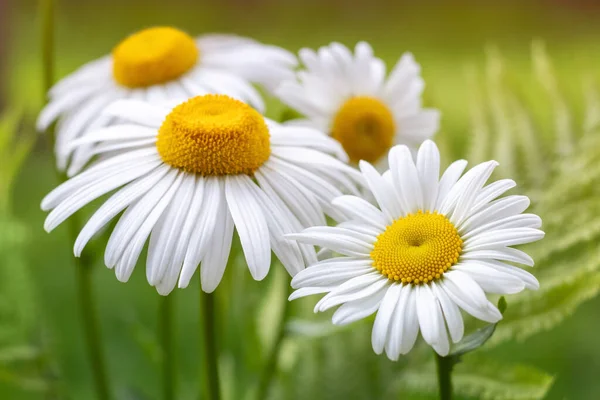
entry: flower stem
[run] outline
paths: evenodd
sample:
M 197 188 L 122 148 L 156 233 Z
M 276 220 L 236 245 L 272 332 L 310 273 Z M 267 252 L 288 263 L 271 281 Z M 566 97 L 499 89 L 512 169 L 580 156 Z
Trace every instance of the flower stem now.
M 86 256 L 85 258 L 75 258 L 75 266 L 77 277 L 78 294 L 82 319 L 88 354 L 92 365 L 93 376 L 96 388 L 97 396 L 98 400 L 106 400 L 110 398 L 110 393 L 103 354 L 102 345 L 98 319 L 95 310 L 92 279 L 92 264 Z M 77 230 L 77 223 L 72 224 Z M 75 237 L 71 236 L 74 241 Z
M 205 394 L 204 398 L 207 400 L 220 400 L 220 388 L 218 364 L 218 349 L 216 340 L 215 295 L 212 293 L 206 293 L 200 289 L 201 297 L 200 318 L 203 323 L 204 339 L 204 381 L 204 388 Z
M 91 362 L 97 397 L 100 400 L 106 400 L 110 398 L 110 393 L 102 349 L 102 344 L 98 319 L 95 312 L 96 308 L 94 303 L 92 277 L 92 271 L 93 261 L 88 257 L 74 258 L 79 303 L 88 356 Z M 54 0 L 40 0 L 41 26 L 42 67 L 43 73 L 43 92 L 44 100 L 54 80 Z M 69 242 L 75 242 L 81 225 L 75 215 L 67 221 Z M 47 132 L 53 152 L 55 139 L 53 128 Z M 56 169 L 56 174 L 61 182 L 66 180 L 65 175 Z
M 287 323 L 291 315 L 291 302 L 287 300 L 291 292 L 291 286 L 287 285 L 287 289 L 284 291 L 285 297 L 283 303 L 283 308 L 277 329 L 275 341 L 271 349 L 260 378 L 256 400 L 266 400 L 268 397 L 272 382 L 277 371 L 277 363 L 279 359 L 280 351 L 286 335 L 286 329 Z
M 54 0 L 40 0 L 39 5 L 39 9 L 41 21 L 41 33 L 42 65 L 43 80 L 42 81 L 42 101 L 45 102 L 47 94 L 54 82 L 54 11 L 55 7 Z M 47 133 L 53 151 L 55 140 L 54 131 L 50 129 Z
M 176 368 L 174 343 L 173 326 L 174 321 L 173 314 L 174 310 L 175 292 L 171 292 L 168 296 L 161 296 L 160 305 L 160 329 L 163 354 L 162 364 L 163 372 L 163 398 L 166 400 L 171 400 L 176 398 L 175 394 L 176 390 Z
M 453 367 L 455 363 L 454 357 L 445 357 L 439 356 L 436 352 L 437 369 L 439 390 L 440 396 L 440 400 L 451 400 L 452 396 L 452 388 L 451 375 Z

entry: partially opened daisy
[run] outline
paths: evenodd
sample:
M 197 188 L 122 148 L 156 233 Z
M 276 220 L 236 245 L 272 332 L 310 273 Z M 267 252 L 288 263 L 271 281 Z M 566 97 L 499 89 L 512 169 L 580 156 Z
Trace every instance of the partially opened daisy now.
M 101 157 L 87 169 L 58 187 L 44 198 L 41 208 L 51 211 L 45 222 L 45 230 L 50 231 L 78 210 L 98 197 L 117 189 L 94 214 L 80 232 L 74 247 L 75 256 L 79 256 L 87 242 L 104 226 L 123 211 L 111 235 L 105 251 L 105 264 L 114 270 L 119 281 L 127 281 L 148 238 L 147 279 L 162 294 L 168 294 L 175 286 L 186 287 L 200 262 L 202 289 L 209 292 L 216 288 L 223 275 L 230 251 L 235 226 L 251 275 L 257 280 L 263 279 L 269 271 L 272 250 L 292 275 L 317 259 L 313 247 L 286 241 L 282 235 L 313 225 L 326 224 L 324 210 L 328 210 L 331 199 L 342 194 L 338 188 L 345 187 L 356 192 L 355 183 L 362 180 L 360 173 L 338 159 L 345 155 L 338 143 L 314 129 L 284 126 L 269 120 L 244 103 L 223 95 L 205 95 L 193 98 L 171 109 L 133 100 L 122 100 L 109 106 L 106 113 L 128 122 L 91 132 L 71 145 L 80 146 L 95 142 L 95 149 L 84 154 L 86 161 L 100 152 Z
M 490 161 L 475 166 L 461 177 L 467 163 L 463 159 L 454 163 L 439 177 L 439 151 L 433 142 L 427 141 L 420 147 L 415 164 L 409 148 L 402 145 L 393 147 L 389 155 L 390 170 L 381 175 L 368 163 L 360 162 L 361 171 L 379 207 L 358 197 L 344 196 L 335 199 L 332 203 L 349 217 L 336 227 L 311 227 L 300 233 L 287 236 L 300 242 L 322 246 L 340 254 L 340 256 L 319 262 L 296 275 L 291 282 L 295 290 L 290 300 L 316 293 L 328 293 L 316 305 L 315 312 L 341 305 L 333 315 L 334 324 L 346 324 L 377 313 L 372 332 L 372 346 L 377 355 L 385 351 L 390 359 L 395 360 L 412 349 L 419 333 L 442 356 L 449 354 L 450 341 L 457 343 L 463 338 L 464 327 L 461 309 L 476 318 L 493 324 L 502 318 L 501 312 L 486 298 L 486 293 L 511 294 L 526 289 L 538 289 L 536 277 L 511 263 L 533 266 L 533 260 L 526 253 L 511 246 L 537 241 L 545 235 L 540 229 L 541 220 L 537 215 L 521 213 L 530 205 L 528 197 L 515 195 L 497 198 L 516 184 L 507 178 L 484 186 L 498 163 Z
M 282 101 L 304 115 L 306 119 L 295 122 L 314 127 L 328 133 L 341 143 L 353 162 L 365 160 L 381 167 L 386 166 L 386 154 L 394 144 L 405 144 L 415 150 L 426 139 L 431 138 L 438 129 L 439 121 L 439 111 L 421 108 L 421 96 L 424 86 L 419 67 L 410 53 L 404 54 L 386 79 L 386 68 L 384 62 L 373 55 L 373 51 L 369 43 L 361 42 L 356 45 L 354 53 L 340 43 L 333 43 L 315 52 L 309 49 L 303 49 L 298 53 L 306 69 L 297 72 L 297 80 L 285 80 L 275 92 Z
M 155 27 L 140 31 L 126 38 L 113 49 L 112 54 L 88 63 L 56 84 L 49 92 L 49 103 L 40 114 L 38 121 L 38 129 L 43 130 L 58 118 L 55 152 L 59 169 L 64 169 L 69 165 L 70 151 L 69 143 L 89 131 L 112 123 L 110 116 L 100 116 L 100 111 L 110 103 L 118 99 L 142 99 L 155 104 L 176 100 L 182 101 L 190 97 L 210 93 L 226 94 L 244 101 L 261 111 L 264 107 L 262 97 L 250 83 L 259 83 L 271 89 L 283 79 L 292 75 L 290 68 L 296 64 L 296 58 L 290 53 L 277 47 L 264 45 L 249 39 L 230 35 L 204 35 L 195 39 L 180 30 L 169 27 Z M 80 147 L 74 152 L 68 171 L 71 176 L 83 166 L 80 158 L 86 151 L 86 147 Z

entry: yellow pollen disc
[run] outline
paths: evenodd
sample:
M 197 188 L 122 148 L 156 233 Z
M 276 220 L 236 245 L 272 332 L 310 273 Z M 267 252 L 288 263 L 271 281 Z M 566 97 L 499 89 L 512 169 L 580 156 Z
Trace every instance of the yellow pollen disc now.
M 396 220 L 378 237 L 371 255 L 374 267 L 391 280 L 415 284 L 426 283 L 439 278 L 453 265 L 457 263 L 462 250 L 462 241 L 454 225 L 444 216 L 439 214 L 419 211 Z
M 264 117 L 247 104 L 224 95 L 206 95 L 192 98 L 174 108 L 166 118 L 159 130 L 156 146 L 163 161 L 176 168 L 205 176 L 244 174 L 252 175 L 270 156 L 270 135 Z
M 349 99 L 338 111 L 334 118 L 331 133 L 333 137 L 341 143 L 353 163 L 362 160 L 374 163 L 386 154 L 393 144 L 395 125 L 391 110 L 381 101 L 373 97 L 360 96 Z
M 182 31 L 168 27 L 155 27 L 140 31 L 130 36 L 117 45 L 113 51 L 113 74 L 116 81 L 122 85 L 130 88 L 145 87 L 170 81 L 182 75 L 196 64 L 199 53 L 194 39 Z

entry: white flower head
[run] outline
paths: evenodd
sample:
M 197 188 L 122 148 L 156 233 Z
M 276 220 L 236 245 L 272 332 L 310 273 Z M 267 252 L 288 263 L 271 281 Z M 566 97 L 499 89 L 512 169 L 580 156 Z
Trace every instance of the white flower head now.
M 78 210 L 95 199 L 116 189 L 82 228 L 73 249 L 78 257 L 90 239 L 104 226 L 123 211 L 109 239 L 105 253 L 105 264 L 114 270 L 119 281 L 127 281 L 148 238 L 147 279 L 163 295 L 172 291 L 178 282 L 179 287 L 186 287 L 201 262 L 201 287 L 208 292 L 213 291 L 221 281 L 230 251 L 234 227 L 238 233 L 249 270 L 254 279 L 261 280 L 268 274 L 272 250 L 292 276 L 308 264 L 317 261 L 314 247 L 287 241 L 283 234 L 299 231 L 308 226 L 326 224 L 324 212 L 336 216 L 335 210 L 329 206 L 331 199 L 342 194 L 338 188 L 343 187 L 356 192 L 355 182 L 363 181 L 360 173 L 335 157 L 344 157 L 345 153 L 337 142 L 311 128 L 289 127 L 267 120 L 249 105 L 224 95 L 205 95 L 192 98 L 172 109 L 133 100 L 122 100 L 109 106 L 105 113 L 127 122 L 91 132 L 72 143 L 72 147 L 96 145 L 83 154 L 83 161 L 100 156 L 90 167 L 53 190 L 42 201 L 42 210 L 52 210 L 45 221 L 45 230 L 50 231 Z
M 528 197 L 515 195 L 497 198 L 516 184 L 507 178 L 484 186 L 497 164 L 494 160 L 475 166 L 461 177 L 467 163 L 463 160 L 454 162 L 439 178 L 440 157 L 436 144 L 426 140 L 420 148 L 415 163 L 409 149 L 402 145 L 394 146 L 389 153 L 390 170 L 381 175 L 368 163 L 360 162 L 360 168 L 379 208 L 358 197 L 346 195 L 335 199 L 332 204 L 347 215 L 347 220 L 335 227 L 312 227 L 288 237 L 303 243 L 318 245 L 342 255 L 321 261 L 297 274 L 291 282 L 295 290 L 290 300 L 316 293 L 327 293 L 316 305 L 315 312 L 341 305 L 333 315 L 334 324 L 346 324 L 377 313 L 372 332 L 372 346 L 377 355 L 385 351 L 390 359 L 395 360 L 412 349 L 419 333 L 442 356 L 449 354 L 450 341 L 457 343 L 463 338 L 464 328 L 461 310 L 481 320 L 494 323 L 502 318 L 501 312 L 486 298 L 486 293 L 509 294 L 540 287 L 535 277 L 512 263 L 533 266 L 533 260 L 526 253 L 511 246 L 537 241 L 543 237 L 540 217 L 532 214 L 521 214 L 530 204 Z
M 69 143 L 92 130 L 114 123 L 114 118 L 99 114 L 101 110 L 113 101 L 120 99 L 133 99 L 144 100 L 154 104 L 161 104 L 184 100 L 191 97 L 210 93 L 225 94 L 246 102 L 262 112 L 264 108 L 263 99 L 251 83 L 259 83 L 272 90 L 282 80 L 294 75 L 290 69 L 297 61 L 294 55 L 278 47 L 265 45 L 249 39 L 230 35 L 209 34 L 194 38 L 177 29 L 169 27 L 155 27 L 140 31 L 126 38 L 113 49 L 112 54 L 88 63 L 56 84 L 49 92 L 49 103 L 40 114 L 37 125 L 39 130 L 44 130 L 54 121 L 58 119 L 55 149 L 58 167 L 62 170 L 68 168 L 68 174 L 72 175 L 84 167 L 80 159 L 86 152 L 86 147 L 80 147 L 71 155 Z
M 386 168 L 386 154 L 394 144 L 405 144 L 415 151 L 425 139 L 431 138 L 439 127 L 439 111 L 431 109 L 422 109 L 421 96 L 425 84 L 420 76 L 420 67 L 409 52 L 404 54 L 386 79 L 386 66 L 382 60 L 374 56 L 371 46 L 364 42 L 358 42 L 353 53 L 342 44 L 333 43 L 318 50 L 303 49 L 298 53 L 305 68 L 297 73 L 297 80 L 283 81 L 276 93 L 282 101 L 302 114 L 307 118 L 295 122 L 300 124 L 309 125 L 328 133 L 341 143 L 353 162 L 364 160 Z

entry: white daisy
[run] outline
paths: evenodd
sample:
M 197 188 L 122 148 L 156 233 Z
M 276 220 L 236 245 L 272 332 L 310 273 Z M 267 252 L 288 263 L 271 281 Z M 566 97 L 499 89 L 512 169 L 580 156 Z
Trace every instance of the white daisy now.
M 73 155 L 70 163 L 69 143 L 87 132 L 111 124 L 111 118 L 99 115 L 102 109 L 117 99 L 141 99 L 156 104 L 174 100 L 182 101 L 190 97 L 210 93 L 226 94 L 246 102 L 263 112 L 263 99 L 250 82 L 260 83 L 271 89 L 282 80 L 294 75 L 290 70 L 297 62 L 294 55 L 278 47 L 264 45 L 249 39 L 230 35 L 204 35 L 195 39 L 180 30 L 168 27 L 156 27 L 143 30 L 128 37 L 115 47 L 112 54 L 88 63 L 56 84 L 49 92 L 49 103 L 40 114 L 37 125 L 39 130 L 44 130 L 58 118 L 55 152 L 59 169 L 64 170 L 69 164 L 68 175 L 74 175 L 83 165 L 80 158 L 88 149 L 81 146 Z
M 415 150 L 424 140 L 432 137 L 439 127 L 439 111 L 421 108 L 421 96 L 424 86 L 419 67 L 410 53 L 404 53 L 386 80 L 386 66 L 381 59 L 374 57 L 372 48 L 368 43 L 358 42 L 354 54 L 342 44 L 334 43 L 315 52 L 309 49 L 303 49 L 298 53 L 306 69 L 297 73 L 298 81 L 284 81 L 275 92 L 282 101 L 307 117 L 296 122 L 311 126 L 328 133 L 341 143 L 353 162 L 365 160 L 386 168 L 385 155 L 394 144 L 405 144 Z
M 119 281 L 128 281 L 148 236 L 147 279 L 164 296 L 176 286 L 186 287 L 201 261 L 201 286 L 205 292 L 213 291 L 221 281 L 230 251 L 234 227 L 238 233 L 251 275 L 257 280 L 263 279 L 269 270 L 272 250 L 293 276 L 308 263 L 317 262 L 314 247 L 284 240 L 284 233 L 297 232 L 308 226 L 326 223 L 324 212 L 329 211 L 331 199 L 342 194 L 337 187 L 347 187 L 356 192 L 353 182 L 362 181 L 360 173 L 330 154 L 343 158 L 345 154 L 337 142 L 310 128 L 287 127 L 266 119 L 247 104 L 223 95 L 206 95 L 193 98 L 171 109 L 133 100 L 122 100 L 109 106 L 105 113 L 128 122 L 97 130 L 73 142 L 71 146 L 98 145 L 83 155 L 86 162 L 99 153 L 101 158 L 88 168 L 55 189 L 42 200 L 42 210 L 52 210 L 45 222 L 44 228 L 49 232 L 78 210 L 98 197 L 117 189 L 92 216 L 79 234 L 74 247 L 75 256 L 79 256 L 87 242 L 104 226 L 123 211 L 106 247 L 105 264 L 114 270 Z
M 512 263 L 533 266 L 533 260 L 525 252 L 509 247 L 542 239 L 541 220 L 536 214 L 521 214 L 530 204 L 528 197 L 515 195 L 497 198 L 516 184 L 507 178 L 484 186 L 497 164 L 495 160 L 477 165 L 461 177 L 467 161 L 455 161 L 439 179 L 439 151 L 433 142 L 425 141 L 418 151 L 416 166 L 409 149 L 402 145 L 392 147 L 389 156 L 390 170 L 381 175 L 367 162 L 360 162 L 360 170 L 380 208 L 354 196 L 341 196 L 332 202 L 349 217 L 336 227 L 313 227 L 287 237 L 326 248 L 342 255 L 322 261 L 302 271 L 293 278 L 292 285 L 296 290 L 289 299 L 294 299 L 316 293 L 327 293 L 316 305 L 315 312 L 342 305 L 333 315 L 334 324 L 347 324 L 377 312 L 372 333 L 372 346 L 377 355 L 385 351 L 390 359 L 395 360 L 412 349 L 419 331 L 425 340 L 442 356 L 449 354 L 450 340 L 455 343 L 463 338 L 464 327 L 460 309 L 480 320 L 494 323 L 502 318 L 501 312 L 486 298 L 486 293 L 509 294 L 540 287 L 535 277 Z

